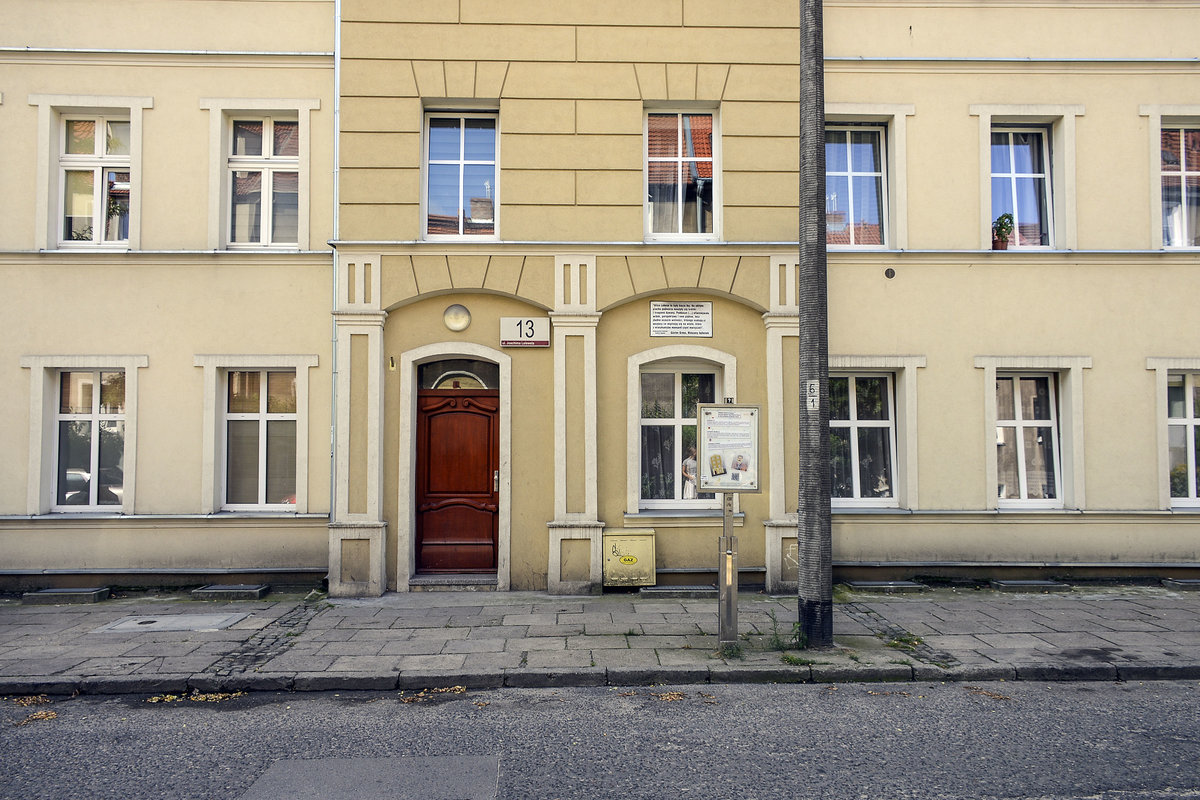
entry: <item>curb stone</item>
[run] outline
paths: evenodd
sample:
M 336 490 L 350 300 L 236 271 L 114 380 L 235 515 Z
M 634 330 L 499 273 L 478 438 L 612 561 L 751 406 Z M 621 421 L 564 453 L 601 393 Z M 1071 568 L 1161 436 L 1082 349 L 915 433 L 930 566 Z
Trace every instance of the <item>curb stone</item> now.
M 522 670 L 506 671 L 504 677 L 504 686 L 530 688 L 538 687 L 545 688 L 602 686 L 607 685 L 607 672 L 605 668 L 597 667 L 585 667 L 566 672 L 550 670 Z
M 356 673 L 334 673 L 319 672 L 315 673 L 297 673 L 292 686 L 295 691 L 383 691 L 397 689 L 397 677 L 396 673 L 380 674 Z
M 1108 663 L 1092 664 L 1015 664 L 1017 680 L 1026 681 L 1116 681 L 1118 677 L 1116 666 Z
M 724 667 L 714 666 L 709 669 L 709 678 L 711 683 L 808 683 L 813 681 L 811 665 L 806 665 L 802 667 L 770 666 L 744 667 Z
M 639 667 L 609 667 L 607 671 L 607 684 L 613 686 L 681 685 L 686 684 L 704 684 L 710 681 L 709 671 L 707 667 L 681 667 L 670 667 L 647 668 Z
M 912 667 L 905 665 L 837 665 L 819 664 L 810 666 L 813 681 L 818 683 L 851 682 L 905 682 L 914 680 Z
M 504 673 L 499 670 L 489 671 L 459 672 L 450 670 L 440 671 L 404 671 L 399 674 L 397 688 L 404 690 L 417 690 L 439 688 L 450 686 L 462 686 L 468 689 L 496 689 L 504 686 Z
M 79 691 L 84 694 L 154 694 L 161 693 L 182 694 L 188 691 L 189 674 L 141 674 L 132 675 L 97 676 L 85 678 L 80 682 Z

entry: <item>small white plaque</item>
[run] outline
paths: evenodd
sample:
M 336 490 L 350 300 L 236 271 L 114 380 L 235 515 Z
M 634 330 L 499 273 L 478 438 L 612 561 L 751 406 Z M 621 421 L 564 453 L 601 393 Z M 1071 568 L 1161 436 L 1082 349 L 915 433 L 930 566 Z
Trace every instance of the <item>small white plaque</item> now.
M 655 337 L 686 337 L 713 338 L 713 304 L 709 302 L 662 302 L 650 302 L 650 336 Z
M 501 317 L 500 322 L 500 347 L 550 347 L 550 317 Z
M 819 402 L 820 398 L 819 389 L 819 380 L 809 380 L 805 382 L 806 386 L 805 390 L 807 410 L 812 411 L 819 411 Z

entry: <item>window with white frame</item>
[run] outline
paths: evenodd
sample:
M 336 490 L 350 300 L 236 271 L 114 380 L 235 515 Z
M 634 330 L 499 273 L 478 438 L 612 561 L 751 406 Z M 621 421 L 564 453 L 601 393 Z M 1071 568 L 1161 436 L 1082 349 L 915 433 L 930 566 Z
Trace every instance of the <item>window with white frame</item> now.
M 225 456 L 224 507 L 232 510 L 276 506 L 295 506 L 297 479 L 297 383 L 295 370 L 229 370 L 225 376 Z
M 299 239 L 299 193 L 300 125 L 296 117 L 234 115 L 230 119 L 227 192 L 229 213 L 227 239 L 231 247 L 297 246 Z
M 129 240 L 131 185 L 131 128 L 129 116 L 63 114 L 60 127 L 59 176 L 60 217 L 59 244 L 67 247 L 74 246 L 127 245 Z
M 991 135 L 991 218 L 994 220 L 1005 214 L 1012 214 L 1013 228 L 1007 243 L 1015 247 L 1050 247 L 1053 240 L 1051 217 L 1051 197 L 1049 132 L 1046 128 L 1023 127 L 993 127 Z
M 830 126 L 826 128 L 826 241 L 829 246 L 876 247 L 886 245 L 887 193 L 885 167 L 885 130 L 883 125 L 863 125 L 859 126 Z
M 1164 247 L 1200 247 L 1200 128 L 1168 127 L 1164 126 L 1161 131 L 1161 162 L 1162 234 Z
M 710 112 L 683 112 L 651 111 L 646 114 L 645 126 L 646 234 L 647 239 L 716 239 L 719 222 L 719 193 L 717 188 L 716 133 L 716 115 Z
M 829 380 L 830 415 L 831 496 L 835 505 L 856 506 L 897 506 L 895 467 L 896 441 L 894 383 L 892 374 L 860 374 L 856 375 L 830 375 Z
M 1200 471 L 1197 467 L 1197 451 L 1200 447 L 1200 373 L 1170 373 L 1167 378 L 1167 426 L 1169 459 L 1169 489 L 1172 506 L 1200 506 Z
M 996 421 L 997 495 L 1000 506 L 1015 505 L 1061 507 L 1061 474 L 1055 374 L 997 374 L 996 379 Z
M 124 370 L 64 370 L 58 373 L 58 400 L 55 418 L 55 479 L 54 510 L 88 510 L 122 506 L 124 493 L 126 388 Z
M 498 229 L 499 188 L 498 183 L 498 117 L 496 113 L 431 112 L 426 115 L 424 193 L 424 233 L 427 238 L 477 236 L 496 236 Z
M 697 364 L 660 363 L 642 367 L 640 374 L 639 410 L 640 420 L 639 453 L 640 475 L 640 508 L 716 507 L 715 494 L 697 492 L 697 404 L 714 403 L 721 394 L 721 376 L 714 367 Z

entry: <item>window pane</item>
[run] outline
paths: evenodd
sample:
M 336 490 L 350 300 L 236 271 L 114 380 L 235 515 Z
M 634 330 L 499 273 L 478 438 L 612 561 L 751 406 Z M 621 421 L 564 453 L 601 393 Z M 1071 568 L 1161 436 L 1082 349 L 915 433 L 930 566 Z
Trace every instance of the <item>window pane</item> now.
M 1014 391 L 1014 379 L 1007 377 L 997 377 L 996 384 L 997 410 L 996 415 L 998 420 L 1015 420 Z
M 427 229 L 429 234 L 449 234 L 456 235 L 460 233 L 460 221 L 459 190 L 460 168 L 456 165 L 430 165 L 428 170 Z
M 446 160 L 457 161 L 460 157 L 461 125 L 460 120 L 453 118 L 430 118 L 429 123 L 429 131 L 428 154 L 429 159 L 435 161 Z
M 268 388 L 267 407 L 267 413 L 296 413 L 296 373 L 290 372 L 269 372 L 267 379 Z
M 93 217 L 95 172 L 91 170 L 83 171 L 73 171 L 65 172 L 64 201 L 64 216 L 63 239 L 69 241 L 91 241 L 93 237 Z
M 885 428 L 859 428 L 858 435 L 859 477 L 862 497 L 884 498 L 892 496 L 891 460 L 889 430 Z
M 695 419 L 697 415 L 697 403 L 715 403 L 715 376 L 711 374 L 682 374 L 682 418 Z
M 848 132 L 826 130 L 825 138 L 826 172 L 848 172 L 847 142 Z
M 1055 482 L 1054 455 L 1052 432 L 1050 428 L 1027 428 L 1023 430 L 1026 465 L 1027 498 L 1032 499 L 1053 499 L 1057 496 Z
M 260 225 L 261 221 L 262 172 L 238 171 L 233 173 L 231 213 L 231 241 L 242 243 L 253 243 L 261 241 Z
M 676 499 L 675 488 L 675 476 L 678 463 L 674 451 L 674 426 L 647 425 L 642 427 L 641 436 L 641 498 L 649 500 Z
M 272 242 L 283 244 L 298 242 L 298 172 L 274 172 L 272 176 Z
M 853 219 L 854 227 L 853 232 L 854 244 L 863 245 L 878 245 L 883 243 L 882 230 L 882 204 L 881 181 L 880 177 L 854 177 L 853 182 L 853 192 L 854 202 Z
M 678 116 L 674 114 L 650 114 L 648 118 L 648 138 L 647 145 L 649 158 L 674 158 L 679 156 L 679 131 Z
M 59 421 L 58 461 L 57 466 L 57 494 L 56 501 L 58 505 L 90 505 L 91 463 L 91 422 L 85 420 Z
M 889 418 L 888 413 L 887 382 L 886 378 L 881 377 L 856 377 L 856 403 L 857 419 L 862 420 L 885 420 Z
M 248 121 L 233 121 L 233 133 L 232 154 L 236 156 L 263 156 L 263 122 L 259 120 L 252 120 Z
M 464 159 L 468 161 L 495 161 L 495 133 L 496 123 L 494 119 L 466 119 L 464 150 Z
M 92 410 L 94 372 L 61 372 L 60 377 L 60 413 L 67 414 L 90 414 Z
M 1014 427 L 997 427 L 998 498 L 1003 499 L 1020 499 L 1020 492 L 1017 446 Z
M 122 503 L 123 487 L 123 464 L 125 425 L 122 421 L 106 421 L 99 424 L 100 440 L 98 450 L 99 461 L 97 491 L 97 505 L 118 505 Z
M 831 429 L 830 436 L 831 464 L 831 497 L 850 498 L 854 497 L 851 445 L 849 437 L 849 429 L 843 428 Z
M 993 132 L 991 136 L 991 174 L 997 174 L 1012 173 L 1009 145 L 1009 134 Z
M 1200 458 L 1200 425 L 1193 429 L 1194 438 L 1193 445 L 1193 452 L 1196 458 Z M 1193 477 L 1195 482 L 1192 487 L 1193 492 L 1193 496 L 1200 497 L 1200 469 L 1197 469 Z
M 881 172 L 881 165 L 879 141 L 880 137 L 878 131 L 855 131 L 850 134 L 851 161 L 854 172 Z
M 1185 381 L 1184 375 L 1169 375 L 1167 389 L 1168 409 L 1168 418 L 1181 419 L 1187 417 L 1186 406 Z
M 126 121 L 109 121 L 107 125 L 106 150 L 107 155 L 130 155 L 130 123 Z
M 103 414 L 123 414 L 125 409 L 125 372 L 102 372 L 100 376 L 101 384 L 100 405 L 99 412 Z
M 830 418 L 834 420 L 850 420 L 849 395 L 849 377 L 829 377 L 830 408 Z
M 258 492 L 259 449 L 259 422 L 255 420 L 229 420 L 227 426 L 227 485 L 226 502 L 232 504 L 255 504 L 259 503 Z
M 1183 138 L 1183 169 L 1188 172 L 1195 172 L 1200 169 L 1200 129 L 1189 129 L 1184 131 Z
M 1004 213 L 1014 213 L 1011 179 L 1006 177 L 1002 178 L 993 177 L 991 181 L 992 191 L 992 210 L 991 215 L 993 220 Z
M 674 233 L 679 231 L 679 206 L 678 189 L 680 178 L 678 172 L 680 166 L 678 162 L 650 162 L 649 167 L 649 178 L 648 193 L 651 210 L 651 233 Z
M 66 134 L 65 153 L 76 155 L 92 155 L 96 154 L 95 131 L 96 122 L 92 120 L 68 120 L 66 124 Z
M 1193 418 L 1200 418 L 1200 381 L 1197 381 L 1195 376 L 1193 376 Z
M 268 420 L 267 425 L 267 448 L 266 503 L 275 504 L 296 504 L 296 420 Z
M 105 170 L 105 215 L 106 219 L 104 241 L 127 241 L 129 236 L 130 173 L 110 170 Z
M 489 235 L 495 233 L 494 214 L 494 201 L 493 194 L 495 183 L 495 167 L 491 165 L 465 165 L 463 174 L 464 180 L 463 188 L 466 217 L 463 232 L 468 234 Z
M 711 163 L 689 161 L 682 164 L 685 175 L 683 186 L 683 215 L 681 233 L 712 233 L 713 203 L 713 184 L 711 176 Z M 709 172 L 708 177 L 703 176 L 705 172 Z
M 1187 437 L 1188 427 L 1179 425 L 1168 426 L 1170 477 L 1170 497 L 1189 498 L 1189 482 L 1187 451 Z
M 642 400 L 641 419 L 671 418 L 675 416 L 674 397 L 674 389 L 675 379 L 672 373 L 642 373 L 641 378 L 641 396 Z
M 827 244 L 853 244 L 851 219 L 849 178 L 845 176 L 826 176 L 826 232 Z
M 1176 130 L 1162 130 L 1161 135 L 1161 170 L 1176 172 L 1181 171 L 1180 148 L 1181 138 L 1180 131 Z
M 1186 230 L 1183 239 L 1180 243 L 1191 247 L 1200 246 L 1200 176 L 1189 174 L 1186 178 Z
M 1163 240 L 1164 246 L 1183 246 L 1187 244 L 1187 234 L 1185 223 L 1181 181 L 1179 177 L 1172 177 L 1164 176 L 1162 180 Z
M 1050 393 L 1050 379 L 1047 377 L 1019 378 L 1021 397 L 1022 419 L 1029 420 L 1051 420 Z
M 1015 182 L 1016 194 L 1016 235 L 1018 245 L 1049 245 L 1049 234 L 1045 204 L 1045 178 L 1016 178 Z
M 1042 134 L 1038 132 L 1020 132 L 1012 134 L 1013 169 L 1014 173 L 1031 174 L 1044 174 L 1042 143 Z
M 299 143 L 298 138 L 299 126 L 297 121 L 281 121 L 275 120 L 273 124 L 273 155 L 279 157 L 295 157 L 299 155 Z
M 260 372 L 237 371 L 228 373 L 228 403 L 227 408 L 229 413 L 258 413 L 260 409 Z

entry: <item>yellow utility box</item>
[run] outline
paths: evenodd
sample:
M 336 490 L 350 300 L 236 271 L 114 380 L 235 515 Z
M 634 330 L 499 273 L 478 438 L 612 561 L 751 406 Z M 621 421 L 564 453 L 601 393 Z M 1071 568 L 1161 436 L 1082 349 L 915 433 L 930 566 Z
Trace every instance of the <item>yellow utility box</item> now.
M 611 533 L 606 531 L 604 535 L 604 553 L 603 582 L 605 586 L 651 586 L 656 584 L 654 533 L 653 529 L 613 529 Z

